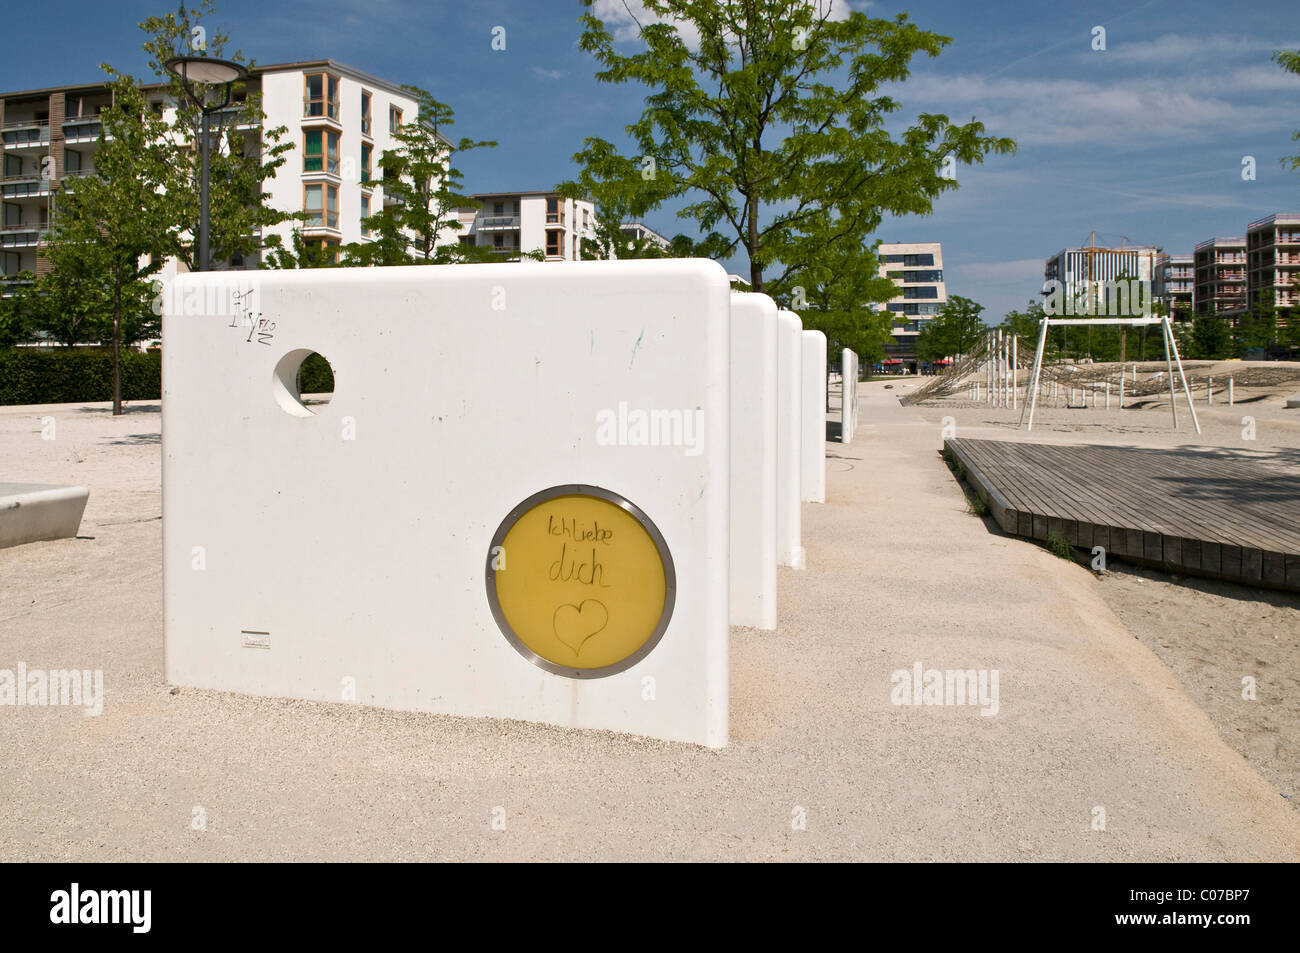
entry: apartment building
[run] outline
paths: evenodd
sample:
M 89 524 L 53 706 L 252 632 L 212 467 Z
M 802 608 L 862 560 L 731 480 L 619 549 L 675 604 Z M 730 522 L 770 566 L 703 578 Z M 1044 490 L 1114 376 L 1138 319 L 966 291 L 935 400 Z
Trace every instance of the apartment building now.
M 909 369 L 916 369 L 916 341 L 923 323 L 934 318 L 947 301 L 941 242 L 920 243 L 882 243 L 877 250 L 880 276 L 892 279 L 898 285 L 899 294 L 883 305 L 882 309 L 892 312 L 895 322 L 892 332 L 893 339 L 885 347 L 888 361 L 904 363 Z
M 641 240 L 645 241 L 647 246 L 653 245 L 664 251 L 668 251 L 671 247 L 671 240 L 640 222 L 622 222 L 619 229 L 629 242 Z
M 382 184 L 377 180 L 379 155 L 395 146 L 394 132 L 417 114 L 417 102 L 399 86 L 329 59 L 257 66 L 236 98 L 260 92 L 265 119 L 261 129 L 242 126 L 247 150 L 261 150 L 263 129 L 285 126 L 295 147 L 274 177 L 263 184 L 272 206 L 283 211 L 306 211 L 311 217 L 302 230 L 307 242 L 327 248 L 368 239 L 361 221 L 383 206 Z M 112 92 L 104 83 L 0 94 L 0 152 L 3 156 L 0 183 L 0 266 L 7 277 L 28 271 L 39 275 L 49 268 L 40 250 L 48 233 L 59 185 L 76 176 L 92 173 L 101 129 L 99 114 L 112 106 Z M 143 88 L 152 109 L 167 117 L 176 108 L 164 84 L 152 84 Z M 215 269 L 258 267 L 257 255 L 249 259 L 213 262 Z M 215 122 L 235 123 L 241 105 L 237 103 L 215 115 Z M 287 244 L 295 225 L 287 222 L 273 229 Z M 166 265 L 162 277 L 176 272 L 176 262 Z
M 595 237 L 596 222 L 594 204 L 588 200 L 566 198 L 553 191 L 528 191 L 480 193 L 470 196 L 482 205 L 478 208 L 459 209 L 458 216 L 462 228 L 458 237 L 463 244 L 489 248 L 508 259 L 520 257 L 521 253 L 541 250 L 547 260 L 581 261 L 582 239 Z
M 39 251 L 48 232 L 59 185 L 92 171 L 101 129 L 99 114 L 111 105 L 112 95 L 103 83 L 57 88 L 0 95 L 0 273 L 10 278 L 26 271 L 37 275 L 49 269 Z M 6 283 L 9 289 L 18 283 Z
M 1246 238 L 1242 237 L 1214 238 L 1198 243 L 1194 250 L 1194 278 L 1193 309 L 1196 314 L 1214 313 L 1220 316 L 1231 318 L 1243 312 L 1247 305 Z
M 1191 314 L 1193 307 L 1193 296 L 1195 281 L 1194 259 L 1192 255 L 1173 255 L 1162 252 L 1157 256 L 1153 289 L 1154 298 L 1165 306 L 1172 317 L 1177 318 Z
M 1300 306 L 1300 286 L 1296 283 L 1300 278 L 1300 213 L 1277 213 L 1248 224 L 1246 237 L 1247 271 L 1247 291 L 1249 304 L 1258 304 L 1265 293 L 1271 294 L 1274 305 L 1281 311 L 1289 313 Z

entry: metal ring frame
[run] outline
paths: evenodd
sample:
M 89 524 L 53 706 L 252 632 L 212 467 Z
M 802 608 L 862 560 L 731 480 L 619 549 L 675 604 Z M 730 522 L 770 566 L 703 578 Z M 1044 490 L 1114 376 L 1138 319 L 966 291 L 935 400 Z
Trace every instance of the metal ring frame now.
M 601 487 L 584 484 L 568 484 L 554 486 L 531 495 L 512 509 L 496 530 L 489 545 L 485 576 L 487 598 L 496 623 L 511 645 L 528 661 L 550 673 L 571 678 L 586 679 L 606 677 L 622 672 L 636 665 L 655 648 L 666 631 L 674 611 L 676 591 L 675 567 L 664 537 L 652 520 L 638 506 L 619 494 Z M 660 558 L 665 578 L 664 605 L 657 623 L 650 636 L 634 653 L 610 665 L 586 669 L 559 665 L 540 656 L 520 640 L 506 619 L 497 596 L 492 555 L 522 515 L 544 502 L 561 496 L 585 496 L 597 498 L 616 505 L 633 517 L 651 537 Z

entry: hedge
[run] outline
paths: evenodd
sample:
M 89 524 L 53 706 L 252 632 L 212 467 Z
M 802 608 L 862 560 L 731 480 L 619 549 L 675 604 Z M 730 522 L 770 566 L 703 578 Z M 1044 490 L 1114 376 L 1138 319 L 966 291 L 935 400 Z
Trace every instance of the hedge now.
M 100 402 L 112 400 L 112 355 L 109 349 L 89 348 L 0 347 L 0 405 Z M 161 355 L 159 351 L 140 352 L 134 349 L 124 349 L 121 355 L 122 400 L 156 400 L 161 398 Z
M 317 353 L 313 353 L 304 360 L 300 368 L 298 380 L 300 394 L 316 394 L 333 393 L 335 385 L 332 367 L 324 357 Z

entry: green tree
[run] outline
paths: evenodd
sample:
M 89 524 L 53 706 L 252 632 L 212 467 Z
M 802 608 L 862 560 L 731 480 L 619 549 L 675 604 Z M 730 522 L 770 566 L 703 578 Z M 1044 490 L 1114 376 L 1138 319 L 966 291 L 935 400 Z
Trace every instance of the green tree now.
M 1249 352 L 1267 351 L 1276 344 L 1278 336 L 1278 311 L 1275 304 L 1275 297 L 1271 289 L 1260 292 L 1248 305 L 1247 309 L 1237 317 L 1232 333 L 1239 356 L 1245 357 Z
M 28 270 L 12 276 L 0 277 L 0 348 L 26 342 L 31 339 L 33 330 L 34 297 L 27 286 L 10 285 L 14 281 L 34 281 L 35 275 Z
M 1300 51 L 1276 51 L 1273 56 L 1273 60 L 1285 70 L 1300 76 Z M 1300 154 L 1283 158 L 1283 165 L 1295 171 L 1300 171 Z M 1300 142 L 1300 130 L 1297 130 L 1292 136 L 1293 141 Z
M 1196 315 L 1192 320 L 1190 333 L 1187 338 L 1187 356 L 1191 358 L 1217 360 L 1235 356 L 1236 350 L 1231 329 L 1224 319 L 1212 313 Z
M 335 248 L 313 243 L 305 239 L 300 228 L 295 228 L 291 234 L 289 243 L 285 246 L 279 235 L 268 236 L 263 253 L 263 266 L 273 269 L 293 269 L 335 267 L 341 264 Z
M 437 264 L 469 260 L 489 260 L 490 249 L 473 249 L 454 240 L 461 227 L 457 213 L 460 208 L 477 207 L 478 203 L 460 192 L 463 175 L 452 163 L 453 154 L 496 145 L 493 141 L 476 141 L 464 137 L 454 144 L 439 131 L 455 122 L 453 109 L 418 87 L 405 86 L 419 106 L 415 120 L 404 124 L 392 135 L 398 146 L 384 152 L 379 160 L 384 207 L 363 222 L 373 236 L 370 242 L 348 245 L 344 253 L 349 262 L 365 265 Z
M 665 251 L 647 238 L 629 239 L 621 230 L 622 223 L 641 220 L 647 213 L 672 195 L 672 186 L 669 177 L 645 177 L 640 163 L 623 156 L 609 143 L 596 139 L 589 139 L 578 178 L 558 184 L 556 191 L 567 198 L 592 200 L 595 206 L 595 237 L 583 236 L 581 251 L 584 260 L 678 257 L 672 249 Z M 689 237 L 680 234 L 674 240 L 674 248 L 692 254 L 694 243 Z
M 773 296 L 799 314 L 806 329 L 823 331 L 828 339 L 828 363 L 839 364 L 841 350 L 846 347 L 856 352 L 862 364 L 869 365 L 885 359 L 885 345 L 890 339 L 895 320 L 891 311 L 871 309 L 869 303 L 887 301 L 898 294 L 897 286 L 890 278 L 879 276 L 878 263 L 873 250 L 842 241 L 829 243 L 821 256 L 804 258 L 800 271 L 792 272 L 787 281 L 788 291 Z
M 1006 333 L 1019 339 L 1022 347 L 1028 345 L 1036 347 L 1044 311 L 1041 301 L 1030 300 L 1023 311 L 1013 309 L 1007 313 L 998 327 Z
M 639 154 L 630 161 L 605 139 L 588 138 L 575 158 L 592 181 L 626 181 L 627 163 L 633 160 L 653 196 L 683 197 L 688 202 L 678 215 L 695 220 L 704 235 L 695 253 L 723 259 L 744 250 L 753 291 L 789 293 L 789 276 L 808 269 L 810 259 L 841 243 L 860 249 L 886 214 L 930 214 L 936 197 L 955 186 L 955 163 L 979 163 L 989 152 L 1014 152 L 1012 140 L 986 137 L 981 122 L 954 125 L 943 115 L 925 114 L 895 138 L 884 126 L 900 104 L 880 91 L 880 85 L 905 80 L 914 54 L 938 55 L 951 39 L 920 29 L 903 14 L 892 20 L 872 19 L 855 10 L 842 20 L 832 19 L 827 0 L 644 0 L 653 22 L 638 24 L 643 49 L 629 56 L 617 52 L 614 37 L 594 12 L 597 0 L 586 0 L 580 46 L 599 62 L 598 80 L 611 83 L 638 82 L 650 90 L 642 116 L 626 128 Z
M 233 105 L 215 116 L 217 127 L 211 136 L 209 221 L 210 251 L 213 262 L 249 257 L 259 252 L 262 231 L 303 216 L 271 207 L 264 185 L 284 164 L 295 143 L 286 139 L 287 126 L 267 128 L 259 94 L 249 93 L 242 82 L 232 87 Z M 186 94 L 183 82 L 163 65 L 178 53 L 206 55 L 252 66 L 240 51 L 225 53 L 230 39 L 223 31 L 199 22 L 215 16 L 215 0 L 202 0 L 197 8 L 181 4 L 177 12 L 148 18 L 138 24 L 147 38 L 142 48 L 148 57 L 148 63 L 176 104 L 176 111 L 164 131 L 171 148 L 171 159 L 181 176 L 180 203 L 173 223 L 178 239 L 172 252 L 191 270 L 196 270 L 198 252 L 201 110 Z M 195 30 L 200 27 L 205 31 L 205 45 L 199 52 L 194 49 Z M 188 242 L 179 240 L 183 232 L 192 237 Z
M 56 317 L 54 325 L 45 329 L 68 345 L 90 329 L 102 339 L 111 336 L 113 355 L 113 414 L 121 414 L 121 347 L 158 329 L 147 303 L 153 294 L 152 278 L 175 248 L 175 234 L 169 226 L 177 220 L 177 206 L 183 201 L 171 147 L 165 140 L 165 122 L 151 111 L 134 79 L 119 74 L 112 84 L 113 105 L 101 115 L 102 128 L 95 160 L 95 174 L 64 181 L 57 198 L 47 253 L 53 270 L 38 281 L 36 291 Z
M 946 357 L 955 357 L 969 353 L 984 335 L 988 333 L 988 328 L 980 318 L 983 306 L 972 300 L 961 296 L 953 296 L 941 307 L 938 315 L 922 324 L 916 344 L 917 357 L 920 361 L 932 363 Z
M 1293 303 L 1283 311 L 1279 313 L 1278 339 L 1280 344 L 1289 349 L 1293 350 L 1300 347 L 1300 305 Z M 1300 302 L 1300 273 L 1292 275 L 1292 286 L 1290 298 L 1292 302 Z

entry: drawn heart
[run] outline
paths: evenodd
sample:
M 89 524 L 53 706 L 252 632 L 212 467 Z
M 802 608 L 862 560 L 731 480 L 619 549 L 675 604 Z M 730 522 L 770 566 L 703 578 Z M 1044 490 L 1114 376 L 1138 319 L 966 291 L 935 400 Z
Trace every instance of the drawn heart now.
M 582 600 L 581 605 L 563 604 L 557 608 L 553 616 L 553 628 L 558 639 L 578 655 L 587 641 L 602 631 L 608 625 L 608 610 L 602 602 L 592 599 Z

